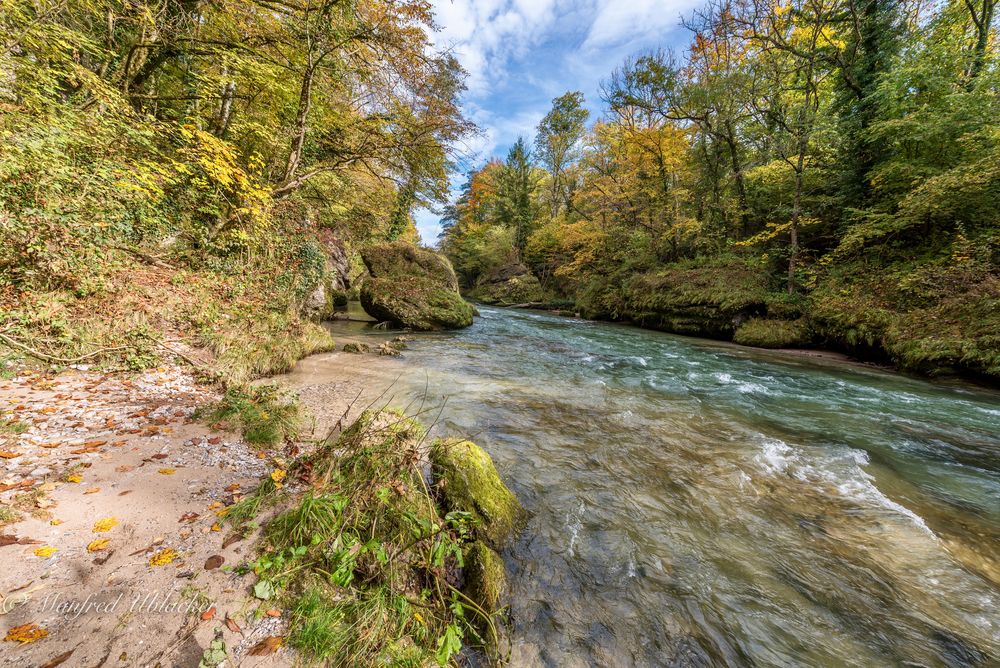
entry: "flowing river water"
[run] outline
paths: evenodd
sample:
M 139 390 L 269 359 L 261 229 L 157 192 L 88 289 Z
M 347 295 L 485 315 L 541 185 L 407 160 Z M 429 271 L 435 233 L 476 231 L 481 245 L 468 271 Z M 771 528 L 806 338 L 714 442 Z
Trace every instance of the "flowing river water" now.
M 288 377 L 292 385 L 307 386 L 352 373 L 400 406 L 422 407 L 437 433 L 468 436 L 489 451 L 503 477 L 532 515 L 522 535 L 504 554 L 512 579 L 513 666 L 1000 666 L 1000 394 L 970 387 L 941 385 L 847 364 L 771 353 L 615 325 L 587 322 L 538 313 L 484 308 L 474 327 L 459 332 L 416 336 L 402 358 L 330 354 L 307 359 Z M 378 342 L 387 336 L 350 323 L 331 325 L 336 337 Z

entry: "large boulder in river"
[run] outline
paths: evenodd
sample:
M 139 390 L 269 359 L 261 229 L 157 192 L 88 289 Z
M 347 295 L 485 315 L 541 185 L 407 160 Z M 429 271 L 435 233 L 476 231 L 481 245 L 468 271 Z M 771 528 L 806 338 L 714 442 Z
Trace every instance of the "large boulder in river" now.
M 474 308 L 459 295 L 457 279 L 449 261 L 441 255 L 404 242 L 393 242 L 372 246 L 362 251 L 362 259 L 370 274 L 363 284 L 360 293 L 361 303 L 366 312 L 376 320 L 423 331 L 464 328 L 473 323 Z
M 476 535 L 493 549 L 500 549 L 509 540 L 525 518 L 525 511 L 515 496 L 503 483 L 490 456 L 481 448 L 470 441 L 459 439 L 439 439 L 432 444 L 430 455 L 433 479 L 440 489 L 445 506 L 450 511 L 462 511 L 470 513 L 477 520 Z
M 516 263 L 497 268 L 480 278 L 475 288 L 470 294 L 473 298 L 488 304 L 513 305 L 535 303 L 543 300 L 543 294 L 540 282 L 524 265 Z

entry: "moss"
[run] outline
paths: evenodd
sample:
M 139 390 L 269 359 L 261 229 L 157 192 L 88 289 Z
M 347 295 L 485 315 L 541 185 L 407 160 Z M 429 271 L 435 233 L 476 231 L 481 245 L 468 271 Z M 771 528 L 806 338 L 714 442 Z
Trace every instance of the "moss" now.
M 372 278 L 367 279 L 361 289 L 361 303 L 366 312 L 380 322 L 388 322 L 418 331 L 433 331 L 469 327 L 473 322 L 474 308 L 464 300 L 456 290 L 441 287 L 438 283 L 421 277 L 411 277 L 406 279 L 394 279 Z
M 523 273 L 518 273 L 513 275 L 503 274 L 492 279 L 484 278 L 470 293 L 471 297 L 488 304 L 512 305 L 539 302 L 545 298 L 539 280 L 524 267 L 520 267 Z
M 483 541 L 475 541 L 467 549 L 465 553 L 465 593 L 488 613 L 492 615 L 500 610 L 502 601 L 508 586 L 506 571 L 504 563 L 500 555 Z
M 367 353 L 371 350 L 369 345 L 362 343 L 348 343 L 343 346 L 343 352 L 358 354 Z
M 478 520 L 477 535 L 494 548 L 501 548 L 522 522 L 525 512 L 513 493 L 502 482 L 490 457 L 484 450 L 470 441 L 458 439 L 438 439 L 431 447 L 432 475 L 441 488 L 447 510 L 471 512 Z
M 806 345 L 810 342 L 810 330 L 808 324 L 804 319 L 792 320 L 767 319 L 763 318 L 751 318 L 738 327 L 733 338 L 734 342 L 741 345 L 765 348 L 783 348 L 798 347 Z
M 433 252 L 400 242 L 372 246 L 363 251 L 362 258 L 370 274 L 363 284 L 360 293 L 361 304 L 367 313 L 380 322 L 387 322 L 417 330 L 426 331 L 463 328 L 473 323 L 474 308 L 459 295 L 457 279 L 447 259 Z

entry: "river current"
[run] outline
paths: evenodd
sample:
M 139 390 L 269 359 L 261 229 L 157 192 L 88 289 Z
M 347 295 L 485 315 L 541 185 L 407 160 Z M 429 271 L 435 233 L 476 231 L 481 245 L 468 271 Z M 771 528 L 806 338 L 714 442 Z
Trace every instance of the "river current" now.
M 586 322 L 539 313 L 485 308 L 473 327 L 459 332 L 415 336 L 400 359 L 327 354 L 305 360 L 290 378 L 300 385 L 343 374 L 345 363 L 398 406 L 418 409 L 436 433 L 467 436 L 489 450 L 502 476 L 532 515 L 526 529 L 504 554 L 512 580 L 512 666 L 1000 666 L 1000 394 L 967 386 L 937 384 L 864 367 L 760 351 L 616 325 Z M 385 339 L 350 323 L 331 325 L 338 340 Z

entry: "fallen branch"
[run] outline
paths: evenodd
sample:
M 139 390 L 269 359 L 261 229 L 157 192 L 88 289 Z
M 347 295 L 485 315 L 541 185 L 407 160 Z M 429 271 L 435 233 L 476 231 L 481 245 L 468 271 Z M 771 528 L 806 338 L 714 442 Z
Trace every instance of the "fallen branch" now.
M 121 346 L 105 348 L 74 358 L 63 358 L 38 351 L 16 340 L 9 337 L 4 334 L 0 334 L 0 340 L 8 345 L 43 361 L 65 364 L 71 364 L 81 362 L 106 353 L 119 351 L 128 349 L 130 346 Z

